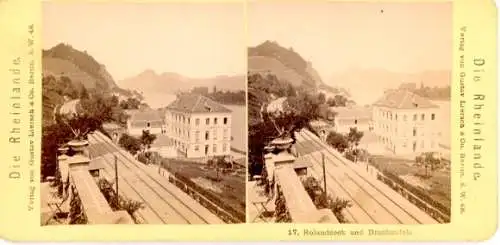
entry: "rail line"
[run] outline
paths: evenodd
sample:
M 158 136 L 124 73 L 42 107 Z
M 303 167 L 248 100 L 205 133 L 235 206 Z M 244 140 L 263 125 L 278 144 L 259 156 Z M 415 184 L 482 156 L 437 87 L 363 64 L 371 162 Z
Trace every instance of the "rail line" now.
M 307 134 L 309 138 L 313 138 L 315 142 L 321 146 L 325 147 L 328 152 L 345 166 L 359 177 L 365 180 L 373 187 L 378 190 L 387 197 L 387 193 L 392 193 L 396 199 L 400 199 L 400 202 L 393 202 L 403 210 L 410 210 L 411 213 L 407 211 L 407 213 L 416 216 L 420 216 L 417 218 L 422 219 L 425 224 L 432 223 L 439 223 L 438 221 L 424 211 L 419 208 L 403 197 L 397 192 L 383 183 L 378 181 L 369 181 L 371 178 L 366 172 L 357 170 L 358 167 L 345 159 L 341 156 L 338 155 L 341 154 L 337 152 L 323 142 L 315 135 L 309 131 L 304 132 Z
M 336 162 L 341 163 L 345 168 L 337 168 L 333 169 L 326 167 L 329 178 L 338 184 L 341 189 L 340 191 L 349 196 L 369 218 L 371 220 L 364 219 L 363 222 L 390 223 L 415 224 L 416 223 L 438 223 L 424 212 L 413 205 L 389 187 L 385 188 L 381 185 L 376 185 L 370 181 L 369 176 L 363 175 L 338 156 L 326 145 L 318 139 L 313 136 L 311 132 L 304 130 L 297 134 L 298 143 L 303 146 L 303 140 L 307 140 L 316 146 L 320 151 L 325 150 L 329 153 L 324 155 L 328 163 L 338 166 Z M 316 167 L 321 166 L 320 156 L 314 156 L 318 151 L 303 156 L 316 161 Z M 392 199 L 400 199 L 399 203 Z M 391 198 L 387 193 L 393 194 Z M 334 171 L 336 170 L 343 170 L 342 172 Z M 364 208 L 360 205 L 364 202 Z M 360 216 L 365 215 L 356 214 Z M 384 212 L 379 211 L 384 210 Z
M 164 223 L 223 223 L 221 220 L 194 200 L 188 195 L 169 183 L 161 180 L 159 176 L 155 176 L 150 169 L 135 160 L 131 155 L 127 154 L 98 131 L 89 137 L 96 142 L 100 143 L 111 153 L 102 157 L 107 164 L 108 169 L 113 170 L 114 168 L 111 157 L 115 156 L 119 159 L 121 164 L 117 171 L 121 172 L 121 180 L 125 182 L 129 188 L 133 190 L 151 209 L 155 214 Z M 162 213 L 157 210 L 169 210 L 177 215 L 169 216 L 164 213 Z M 187 200 L 192 200 L 189 206 L 184 202 Z M 100 150 L 95 145 L 93 150 Z M 143 186 L 142 190 L 138 190 L 139 186 Z M 157 202 L 161 200 L 164 202 Z M 182 200 L 179 196 L 183 197 Z

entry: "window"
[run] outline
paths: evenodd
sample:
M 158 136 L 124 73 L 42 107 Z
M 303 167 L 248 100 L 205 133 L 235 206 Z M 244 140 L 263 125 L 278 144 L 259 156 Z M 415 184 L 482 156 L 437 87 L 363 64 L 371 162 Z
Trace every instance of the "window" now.
M 228 129 L 224 129 L 224 133 L 223 131 L 224 137 L 223 135 L 224 139 L 228 139 L 227 138 Z
M 227 150 L 227 145 L 225 142 L 223 145 L 223 150 L 221 151 L 226 152 Z
M 413 143 L 413 152 L 417 151 L 416 150 L 416 144 L 417 144 L 415 140 Z
M 147 126 L 149 129 L 150 125 L 150 122 L 147 122 Z
M 431 141 L 431 148 L 434 148 L 435 146 L 435 142 L 433 141 Z
M 431 114 L 431 120 L 435 120 L 435 114 L 433 114 L 435 113 Z
M 417 114 L 414 114 L 413 117 L 413 121 L 416 121 L 417 119 Z
M 217 132 L 215 128 L 213 131 L 213 139 L 216 140 L 217 140 Z
M 190 118 L 187 119 L 188 123 L 189 125 L 190 123 Z
M 397 114 L 395 114 L 395 115 L 395 119 L 397 122 L 398 118 Z
M 196 119 L 195 120 L 195 124 L 197 127 L 200 123 L 200 119 L 198 118 Z
M 199 151 L 199 146 L 197 145 L 194 146 L 194 151 L 197 151 L 195 152 Z
M 425 114 L 421 114 L 421 120 L 424 121 L 425 119 Z
M 357 124 L 358 122 L 358 120 L 354 120 L 354 124 Z
M 423 149 L 424 147 L 424 141 L 421 141 L 420 148 Z
M 228 118 L 226 117 L 224 117 L 223 122 L 224 125 L 226 125 L 228 121 Z
M 407 147 L 407 143 L 405 140 L 402 145 L 403 148 L 406 148 Z
M 217 125 L 217 118 L 214 118 L 214 125 Z
M 209 140 L 209 133 L 210 132 L 206 131 L 205 136 L 205 140 Z
M 206 125 L 209 125 L 210 121 L 210 118 L 206 118 Z
M 195 133 L 195 141 L 198 142 L 199 142 L 200 133 L 201 132 L 197 131 Z
M 403 115 L 403 121 L 407 121 L 407 115 Z
M 413 136 L 416 136 L 417 134 L 417 129 L 415 128 L 413 128 Z
M 217 151 L 217 146 L 215 143 L 213 146 L 213 153 L 216 153 Z

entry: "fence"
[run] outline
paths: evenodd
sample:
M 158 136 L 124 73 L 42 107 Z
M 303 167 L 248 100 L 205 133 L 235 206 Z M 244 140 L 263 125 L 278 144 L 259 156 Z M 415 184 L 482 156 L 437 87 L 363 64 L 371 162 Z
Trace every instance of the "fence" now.
M 407 183 L 403 180 L 389 171 L 384 170 L 378 173 L 377 178 L 389 186 L 418 207 L 423 210 L 430 215 L 435 219 L 442 223 L 450 222 L 451 209 L 434 200 L 428 195 L 421 190 Z
M 168 177 L 169 181 L 191 196 L 203 206 L 210 210 L 227 223 L 241 223 L 245 221 L 246 214 L 235 209 L 231 206 L 228 205 L 218 197 L 200 187 L 195 183 L 186 177 L 178 173 L 174 173 Z

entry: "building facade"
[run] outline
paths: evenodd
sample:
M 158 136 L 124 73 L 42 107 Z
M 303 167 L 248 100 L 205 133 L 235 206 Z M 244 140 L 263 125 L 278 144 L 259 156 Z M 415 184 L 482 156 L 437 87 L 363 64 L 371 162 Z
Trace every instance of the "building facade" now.
M 231 111 L 220 104 L 204 96 L 193 94 L 184 94 L 180 96 L 166 108 L 166 122 L 168 126 L 166 132 L 167 136 L 173 139 L 175 146 L 181 154 L 188 158 L 194 158 L 229 155 L 231 146 Z
M 440 118 L 439 111 L 439 107 L 427 99 L 405 90 L 395 91 L 387 92 L 384 96 L 373 105 L 373 111 L 374 131 L 378 137 L 378 140 L 391 152 L 397 155 L 418 154 L 424 152 L 434 152 L 439 150 L 439 122 Z
M 371 109 L 369 108 L 350 105 L 352 106 L 340 107 L 330 107 L 330 110 L 334 112 L 334 127 L 337 132 L 345 134 L 350 132 L 350 128 L 355 128 L 359 131 L 371 131 L 373 127 L 372 116 Z
M 136 137 L 141 136 L 143 131 L 148 131 L 152 134 L 158 135 L 166 133 L 166 128 L 165 121 L 162 114 L 159 111 L 151 109 L 147 109 L 145 110 L 137 110 L 129 112 L 129 118 L 127 121 L 127 133 L 132 136 Z

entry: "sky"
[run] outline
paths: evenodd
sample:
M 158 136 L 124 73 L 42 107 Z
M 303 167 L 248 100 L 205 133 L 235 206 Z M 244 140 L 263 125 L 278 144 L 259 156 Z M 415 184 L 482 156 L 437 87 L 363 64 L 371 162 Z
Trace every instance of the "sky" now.
M 374 3 L 289 3 L 282 3 L 250 4 L 248 10 L 248 33 L 250 46 L 255 46 L 267 40 L 272 40 L 285 47 L 291 47 L 305 59 L 310 61 L 325 82 L 329 81 L 334 73 L 354 69 L 385 69 L 390 71 L 408 73 L 429 70 L 451 70 L 452 62 L 452 5 L 448 3 L 392 3 L 388 4 Z
M 147 69 L 151 69 L 158 73 L 169 72 L 175 72 L 188 77 L 203 78 L 224 75 L 246 74 L 246 64 L 244 8 L 243 3 L 213 3 L 209 4 L 197 3 L 151 3 L 147 4 L 131 3 L 57 3 L 43 2 L 43 48 L 48 49 L 62 42 L 68 44 L 81 51 L 85 50 L 99 62 L 104 65 L 115 80 L 119 80 L 136 75 Z

